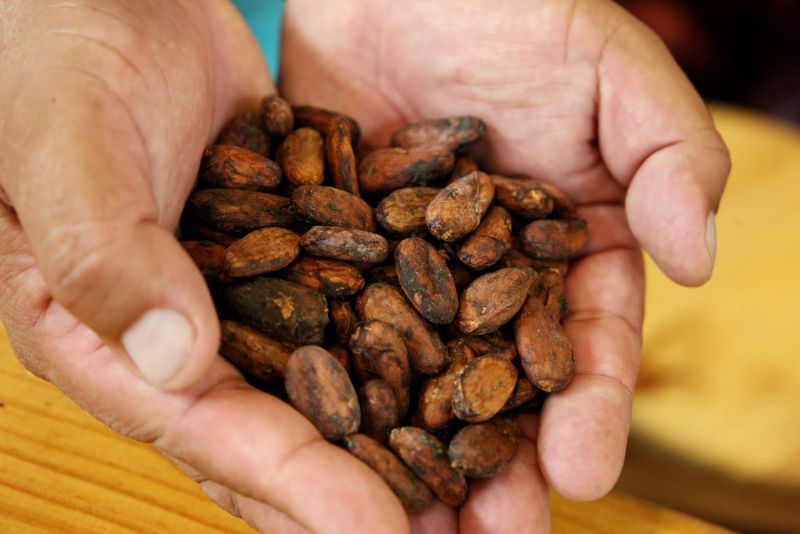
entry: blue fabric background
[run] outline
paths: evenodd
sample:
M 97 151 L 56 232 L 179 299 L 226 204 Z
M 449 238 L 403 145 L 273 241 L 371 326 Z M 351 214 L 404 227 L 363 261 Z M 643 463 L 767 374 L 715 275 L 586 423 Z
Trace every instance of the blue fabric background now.
M 280 29 L 283 0 L 232 0 L 244 16 L 258 40 L 268 62 L 273 77 L 277 82 L 279 55 Z

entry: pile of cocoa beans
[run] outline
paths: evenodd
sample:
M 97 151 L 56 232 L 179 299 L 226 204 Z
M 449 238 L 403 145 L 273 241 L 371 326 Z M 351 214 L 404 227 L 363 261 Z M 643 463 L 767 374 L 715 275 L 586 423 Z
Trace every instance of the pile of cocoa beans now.
M 461 506 L 468 494 L 467 478 L 491 478 L 513 458 L 521 435 L 513 414 L 539 406 L 542 396 L 565 387 L 572 376 L 573 352 L 560 324 L 567 311 L 564 282 L 568 261 L 585 243 L 588 229 L 565 194 L 551 184 L 482 173 L 468 151 L 487 134 L 483 121 L 470 116 L 418 121 L 394 132 L 391 148 L 368 149 L 359 144 L 360 126 L 349 116 L 309 106 L 292 107 L 277 95 L 263 99 L 259 110 L 235 117 L 203 156 L 197 187 L 188 200 L 181 227 L 182 244 L 206 277 L 221 318 L 222 340 L 220 352 L 256 386 L 285 399 L 309 419 L 326 439 L 340 444 L 371 467 L 384 479 L 408 509 L 419 510 L 436 497 L 451 507 Z

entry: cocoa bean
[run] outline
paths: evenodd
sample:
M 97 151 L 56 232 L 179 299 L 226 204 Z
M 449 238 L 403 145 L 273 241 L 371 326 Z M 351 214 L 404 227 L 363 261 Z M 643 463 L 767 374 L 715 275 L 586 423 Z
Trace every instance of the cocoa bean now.
M 462 332 L 476 335 L 485 334 L 493 331 L 510 321 L 523 305 L 526 297 L 535 280 L 535 271 L 529 267 L 518 267 L 501 269 L 484 275 L 474 280 L 462 293 L 456 324 Z
M 512 225 L 511 218 L 507 211 L 501 207 L 495 206 L 490 209 L 478 227 L 459 247 L 458 256 L 463 263 L 473 269 L 481 270 L 491 266 L 498 262 L 511 247 L 511 237 Z
M 343 190 L 325 186 L 315 185 L 304 185 L 296 188 L 292 194 L 291 200 L 296 211 L 304 218 L 313 224 L 357 229 L 372 232 L 375 228 L 373 211 L 371 207 L 362 199 Z
M 366 382 L 359 388 L 358 393 L 361 410 L 361 426 L 359 431 L 380 442 L 385 442 L 391 430 L 399 425 L 400 418 L 398 404 L 393 389 L 386 381 L 376 378 Z
M 535 221 L 520 229 L 520 237 L 523 249 L 525 253 L 535 258 L 554 259 L 566 259 L 576 254 L 585 244 L 587 240 L 587 228 L 586 221 L 579 219 L 572 219 L 564 220 L 551 219 Z
M 566 273 L 569 263 L 565 260 L 555 260 L 535 258 L 531 258 L 519 250 L 512 248 L 504 255 L 500 262 L 503 267 L 518 267 L 527 266 L 532 267 L 539 272 L 545 270 L 554 270 L 562 274 Z
M 213 281 L 223 269 L 223 258 L 226 248 L 211 241 L 182 241 L 181 244 L 197 266 L 207 281 Z
M 444 447 L 436 437 L 422 429 L 408 426 L 392 429 L 389 439 L 390 446 L 409 468 L 415 474 L 422 479 L 439 499 L 447 505 L 456 508 L 466 501 L 468 489 L 466 480 L 462 474 L 451 466 Z
M 295 186 L 308 185 L 320 185 L 324 180 L 324 169 L 325 163 L 323 138 L 316 130 L 309 128 L 300 128 L 288 134 L 278 148 L 276 152 L 276 159 L 283 170 L 289 183 Z
M 293 232 L 287 229 L 270 227 L 254 231 L 230 245 L 224 252 L 224 270 L 226 275 L 230 277 L 248 277 L 279 270 L 290 264 L 299 255 L 299 237 Z
M 546 191 L 549 196 L 553 199 L 554 203 L 553 215 L 554 215 L 558 218 L 570 219 L 577 218 L 577 210 L 575 205 L 569 197 L 561 190 L 553 184 L 545 182 L 538 182 L 539 186 Z
M 494 356 L 486 356 L 475 359 L 454 375 L 453 413 L 461 420 L 474 423 L 488 420 L 500 411 L 509 399 L 515 387 L 517 378 L 517 371 L 513 364 L 506 359 Z
M 517 382 L 511 395 L 501 411 L 500 414 L 510 411 L 527 404 L 536 399 L 540 392 L 524 375 L 518 375 Z
M 356 306 L 357 312 L 361 320 L 380 320 L 394 327 L 401 335 L 405 341 L 412 367 L 419 373 L 429 375 L 438 373 L 446 367 L 448 360 L 446 350 L 437 333 L 430 330 L 422 318 L 418 315 L 397 290 L 386 284 L 373 284 L 364 289 L 357 299 Z
M 261 100 L 261 111 L 264 118 L 264 124 L 266 132 L 273 137 L 282 137 L 286 135 L 293 129 L 294 123 L 294 119 L 291 107 L 287 101 L 276 95 L 270 95 Z
M 312 289 L 279 279 L 261 277 L 231 285 L 225 288 L 224 296 L 227 306 L 239 317 L 240 321 L 253 327 L 278 340 L 292 342 L 296 344 L 322 343 L 324 336 L 324 330 L 328 322 L 328 311 L 325 296 Z
M 517 347 L 520 355 L 520 363 L 527 376 L 536 387 L 547 392 L 553 392 L 564 388 L 573 376 L 573 353 L 571 345 L 561 327 L 552 317 L 540 300 L 534 296 L 529 296 L 514 323 L 514 329 Z
M 370 284 L 382 283 L 386 283 L 399 290 L 402 290 L 395 265 L 391 264 L 378 266 L 371 269 L 368 274 L 368 279 Z
M 489 478 L 496 475 L 510 462 L 517 450 L 520 437 L 520 431 L 518 425 L 511 419 L 497 418 L 487 422 L 468 425 L 459 431 L 450 442 L 447 453 L 453 467 L 468 477 L 477 478 Z
M 441 375 L 428 379 L 421 387 L 415 418 L 418 424 L 429 430 L 441 429 L 451 423 L 454 418 L 452 406 L 453 400 L 455 375 L 476 358 L 471 349 L 465 345 L 463 341 L 459 339 L 449 341 L 447 346 L 450 362 L 447 370 Z
M 268 383 L 278 383 L 284 378 L 287 361 L 296 347 L 294 345 L 273 339 L 252 328 L 240 323 L 224 319 L 220 324 L 221 328 L 221 341 L 220 354 L 230 362 L 238 369 L 249 375 Z
M 537 282 L 532 293 L 544 304 L 547 311 L 556 322 L 560 322 L 564 318 L 568 312 L 568 304 L 566 298 L 565 286 L 563 276 L 556 270 L 547 269 L 539 271 Z
M 453 168 L 451 182 L 464 176 L 474 171 L 478 171 L 479 168 L 475 160 L 472 156 L 464 154 L 456 158 Z
M 293 111 L 296 125 L 300 127 L 309 127 L 315 129 L 323 135 L 327 134 L 334 120 L 340 117 L 345 119 L 348 123 L 351 135 L 353 146 L 357 146 L 361 135 L 359 124 L 352 118 L 346 115 L 317 107 L 304 105 L 305 106 L 293 106 Z
M 216 141 L 217 145 L 225 145 L 241 147 L 256 153 L 264 157 L 269 157 L 270 151 L 270 139 L 263 127 L 263 122 L 262 115 L 257 112 L 248 112 L 236 116 L 224 127 Z
M 347 344 L 355 328 L 358 321 L 350 303 L 346 300 L 332 299 L 328 299 L 329 313 L 330 324 L 334 327 L 334 337 L 337 343 L 342 344 Z
M 425 217 L 427 206 L 440 190 L 439 188 L 425 187 L 407 187 L 392 192 L 379 202 L 376 212 L 376 218 L 383 229 L 398 236 L 408 236 L 427 233 Z
M 538 219 L 546 217 L 553 211 L 554 205 L 553 199 L 541 185 L 531 180 L 514 179 L 496 175 L 491 175 L 492 180 L 495 187 L 495 202 L 513 213 L 532 219 Z
M 327 132 L 326 143 L 327 161 L 333 182 L 336 187 L 359 197 L 359 184 L 356 169 L 356 160 L 353 150 L 353 144 L 351 126 L 350 122 L 344 117 L 338 116 L 333 119 Z
M 327 440 L 338 440 L 357 431 L 360 424 L 360 410 L 355 389 L 344 368 L 330 353 L 318 346 L 308 345 L 299 348 L 292 353 L 287 362 L 285 372 L 285 388 L 292 405 L 308 418 Z
M 450 172 L 454 162 L 454 156 L 448 149 L 441 147 L 428 146 L 409 149 L 395 148 L 377 149 L 366 155 L 359 165 L 359 183 L 361 190 L 368 193 L 387 192 L 403 187 L 409 184 L 418 185 L 425 185 Z
M 280 185 L 282 176 L 281 168 L 274 162 L 252 151 L 237 146 L 215 145 L 205 150 L 201 165 L 199 177 L 204 181 L 214 186 L 229 188 L 253 190 L 274 189 Z
M 289 199 L 272 194 L 252 191 L 232 189 L 207 189 L 193 193 L 189 198 L 187 207 L 193 217 L 216 230 L 224 232 L 237 233 L 250 231 L 270 226 L 286 227 L 295 222 L 291 212 Z
M 385 238 L 377 234 L 366 231 L 328 226 L 314 226 L 302 236 L 300 244 L 309 254 L 347 261 L 373 263 L 380 263 L 388 257 L 388 244 Z
M 417 511 L 427 506 L 432 501 L 432 494 L 429 488 L 415 475 L 390 451 L 368 436 L 361 434 L 355 434 L 344 438 L 344 444 L 351 453 L 368 465 L 381 477 L 394 492 L 406 509 L 413 511 Z
M 371 377 L 379 377 L 391 386 L 396 398 L 400 417 L 405 416 L 409 403 L 410 369 L 408 351 L 404 339 L 393 327 L 386 323 L 378 320 L 367 320 L 356 327 L 349 341 L 349 346 L 352 354 L 353 366 L 359 379 L 363 381 Z
M 441 145 L 452 151 L 459 151 L 482 139 L 485 135 L 486 127 L 483 121 L 474 117 L 463 116 L 423 120 L 409 124 L 395 131 L 391 140 L 393 146 L 407 148 L 432 145 Z
M 350 354 L 347 348 L 341 345 L 334 345 L 328 348 L 328 350 L 333 357 L 340 363 L 347 373 L 349 376 L 352 370 Z
M 404 240 L 399 244 L 395 252 L 395 264 L 400 284 L 407 298 L 418 312 L 427 320 L 436 324 L 451 323 L 458 310 L 458 297 L 454 280 L 443 258 L 434 247 L 423 239 L 412 237 Z
M 500 357 L 509 361 L 515 361 L 518 355 L 514 340 L 506 338 L 499 330 L 482 335 L 468 335 L 458 332 L 464 343 L 474 352 L 477 357 L 488 356 L 495 356 Z
M 358 269 L 349 264 L 340 261 L 321 258 L 305 257 L 291 266 L 287 274 L 287 280 L 316 290 L 328 297 L 342 297 L 354 295 L 364 287 L 364 280 Z
M 431 201 L 426 210 L 426 223 L 431 234 L 439 240 L 450 242 L 457 241 L 477 228 L 493 197 L 494 187 L 490 178 L 482 172 L 476 172 L 459 179 L 448 185 L 438 193 L 436 197 Z

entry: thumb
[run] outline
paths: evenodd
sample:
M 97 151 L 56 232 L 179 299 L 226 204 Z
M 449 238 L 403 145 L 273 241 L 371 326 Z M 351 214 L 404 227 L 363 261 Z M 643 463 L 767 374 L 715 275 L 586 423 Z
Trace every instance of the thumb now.
M 30 102 L 50 102 L 48 112 L 28 115 L 24 124 L 13 115 L 4 133 L 16 141 L 6 161 L 0 164 L 0 181 L 26 235 L 51 297 L 97 333 L 117 353 L 127 357 L 146 381 L 163 389 L 181 389 L 195 382 L 205 373 L 218 348 L 219 328 L 210 295 L 200 274 L 163 221 L 173 221 L 194 180 L 195 164 L 188 155 L 183 162 L 164 166 L 173 177 L 159 180 L 161 196 L 172 204 L 164 209 L 156 200 L 147 148 L 134 120 L 108 93 L 93 93 L 88 97 L 84 86 L 71 91 L 70 84 L 61 79 L 56 98 L 26 98 Z M 186 153 L 202 151 L 203 139 L 186 139 Z M 33 110 L 17 100 L 15 110 Z

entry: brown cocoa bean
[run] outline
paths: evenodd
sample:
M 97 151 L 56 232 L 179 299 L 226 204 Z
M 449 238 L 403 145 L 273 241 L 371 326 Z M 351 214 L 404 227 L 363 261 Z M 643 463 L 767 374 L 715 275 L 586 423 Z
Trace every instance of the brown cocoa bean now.
M 493 206 L 488 212 L 478 227 L 459 247 L 458 256 L 463 263 L 473 269 L 481 270 L 491 266 L 498 262 L 511 247 L 511 240 L 512 222 L 509 214 L 503 207 Z
M 484 137 L 486 129 L 485 122 L 475 117 L 464 116 L 422 120 L 408 124 L 394 132 L 391 141 L 392 145 L 405 148 L 433 145 L 442 145 L 453 151 L 459 151 L 480 140 Z
M 291 107 L 286 100 L 276 95 L 270 95 L 261 100 L 261 110 L 264 120 L 265 131 L 272 137 L 282 137 L 288 134 L 294 128 L 294 119 Z
M 468 425 L 459 431 L 450 442 L 447 453 L 453 467 L 468 477 L 477 478 L 489 478 L 496 475 L 510 462 L 517 450 L 520 437 L 520 431 L 518 425 L 511 419 L 497 418 L 487 422 Z
M 455 375 L 476 358 L 473 352 L 461 339 L 455 339 L 448 342 L 447 347 L 450 363 L 446 371 L 442 374 L 426 381 L 421 388 L 416 412 L 414 418 L 418 424 L 429 430 L 441 429 L 451 423 L 454 418 L 452 407 Z
M 577 210 L 575 205 L 572 201 L 563 191 L 553 184 L 545 182 L 538 182 L 539 186 L 546 191 L 549 196 L 553 199 L 554 205 L 553 214 L 559 218 L 570 219 L 577 218 Z
M 460 333 L 460 339 L 474 352 L 477 357 L 488 356 L 495 356 L 500 357 L 509 361 L 515 361 L 518 355 L 514 340 L 506 338 L 499 330 L 482 335 L 468 335 Z
M 324 180 L 324 169 L 325 163 L 323 138 L 316 130 L 309 128 L 300 128 L 288 134 L 278 148 L 276 152 L 276 159 L 282 168 L 289 183 L 295 186 L 308 185 L 320 185 Z
M 328 322 L 328 311 L 325 297 L 320 293 L 312 289 L 279 279 L 261 277 L 231 285 L 225 288 L 224 295 L 227 306 L 238 316 L 240 321 L 261 331 L 267 335 L 281 341 L 288 341 L 297 344 L 322 343 L 324 336 L 324 330 Z
M 465 154 L 456 158 L 453 168 L 451 182 L 479 169 L 475 160 L 472 156 Z
M 193 193 L 189 198 L 187 206 L 193 217 L 218 231 L 234 233 L 246 232 L 270 226 L 286 227 L 292 224 L 295 220 L 291 212 L 289 199 L 284 197 L 266 193 L 245 190 L 229 189 L 206 189 Z
M 270 227 L 254 231 L 230 245 L 224 252 L 224 270 L 226 275 L 230 277 L 248 277 L 279 270 L 290 264 L 299 255 L 299 237 L 293 232 L 287 229 Z
M 534 221 L 520 230 L 520 237 L 523 249 L 526 254 L 535 258 L 554 259 L 566 259 L 576 254 L 585 244 L 587 240 L 587 225 L 585 220 L 577 219 L 560 220 L 556 219 Z
M 426 323 L 414 310 L 397 290 L 386 284 L 373 284 L 364 289 L 358 298 L 356 304 L 357 313 L 362 320 L 380 320 L 394 327 L 401 335 L 405 341 L 412 367 L 420 374 L 431 375 L 442 371 L 448 363 L 448 357 L 446 350 L 437 333 L 429 329 Z
M 373 263 L 380 263 L 388 257 L 388 244 L 385 238 L 377 234 L 361 230 L 326 226 L 314 226 L 302 236 L 300 244 L 309 254 L 347 261 Z
M 412 237 L 404 240 L 399 244 L 395 252 L 395 266 L 401 286 L 406 296 L 417 311 L 427 320 L 436 324 L 451 323 L 458 310 L 458 297 L 454 280 L 443 258 L 433 246 L 421 238 Z
M 394 492 L 406 509 L 413 511 L 417 511 L 427 506 L 432 501 L 432 494 L 429 488 L 415 475 L 389 450 L 368 436 L 361 434 L 355 434 L 344 438 L 344 444 L 351 453 L 368 465 L 381 477 Z
M 383 229 L 398 236 L 408 236 L 427 233 L 425 217 L 427 206 L 440 190 L 439 188 L 425 187 L 407 187 L 392 192 L 379 202 L 376 211 L 376 218 Z
M 456 287 L 460 289 L 470 284 L 474 278 L 472 272 L 467 269 L 460 262 L 451 260 L 446 263 L 453 277 Z
M 326 439 L 334 441 L 357 432 L 360 424 L 360 409 L 355 389 L 343 366 L 327 351 L 318 346 L 308 345 L 299 348 L 292 353 L 287 362 L 285 372 L 285 385 L 288 396 L 293 406 L 309 419 Z
M 514 390 L 506 403 L 500 413 L 504 413 L 510 411 L 527 404 L 536 399 L 540 392 L 524 375 L 519 375 Z
M 468 490 L 467 483 L 462 473 L 456 470 L 451 466 L 444 447 L 436 437 L 422 429 L 413 427 L 400 427 L 391 431 L 389 442 L 392 449 L 415 474 L 422 479 L 439 499 L 447 505 L 456 508 L 466 501 Z
M 370 270 L 368 274 L 368 279 L 370 284 L 382 283 L 386 283 L 399 290 L 402 290 L 395 265 L 391 264 L 378 266 Z
M 504 255 L 500 262 L 503 267 L 518 267 L 527 266 L 532 267 L 539 272 L 546 270 L 554 270 L 565 275 L 569 264 L 566 260 L 555 260 L 535 258 L 531 258 L 519 250 L 512 248 Z
M 239 189 L 255 190 L 274 189 L 280 185 L 282 176 L 281 168 L 274 162 L 252 151 L 237 146 L 215 145 L 205 150 L 201 165 L 199 177 L 204 181 L 214 186 Z
M 211 241 L 182 241 L 181 244 L 197 266 L 207 281 L 213 281 L 223 269 L 223 258 L 226 248 Z
M 459 179 L 442 189 L 426 208 L 426 223 L 431 234 L 439 240 L 450 242 L 456 241 L 467 235 L 478 227 L 484 214 L 492 201 L 494 190 L 491 179 L 485 174 L 481 172 L 476 172 Z
M 334 337 L 339 344 L 347 344 L 355 328 L 358 321 L 350 303 L 346 300 L 332 299 L 328 300 L 330 324 L 332 324 L 334 331 Z
M 456 324 L 462 332 L 475 335 L 485 334 L 493 331 L 510 321 L 523 305 L 526 297 L 535 280 L 535 271 L 529 267 L 518 267 L 501 269 L 484 275 L 474 280 L 462 293 Z
M 349 341 L 349 346 L 352 354 L 353 366 L 358 377 L 362 381 L 372 377 L 379 377 L 385 381 L 391 386 L 398 404 L 398 413 L 402 418 L 406 414 L 409 403 L 409 388 L 411 375 L 408 352 L 404 339 L 393 327 L 386 323 L 378 320 L 367 320 L 356 327 Z
M 553 392 L 564 388 L 573 376 L 573 351 L 570 343 L 561 327 L 550 315 L 542 302 L 534 296 L 529 296 L 514 323 L 514 329 L 517 347 L 519 352 L 521 365 L 527 376 L 536 387 L 547 392 Z
M 398 404 L 393 389 L 386 381 L 376 378 L 364 383 L 358 391 L 359 401 L 361 409 L 361 426 L 359 431 L 380 442 L 385 442 L 391 430 L 399 425 L 400 418 Z
M 352 139 L 351 124 L 346 118 L 339 116 L 333 119 L 327 133 L 326 142 L 327 161 L 333 182 L 336 187 L 359 197 L 359 184 L 356 169 L 356 160 L 353 148 L 354 143 Z
M 532 292 L 544 305 L 548 312 L 555 321 L 559 322 L 568 314 L 568 307 L 563 276 L 556 270 L 547 269 L 539 271 L 538 279 Z
M 296 211 L 304 218 L 313 224 L 357 229 L 372 232 L 375 228 L 374 217 L 372 209 L 367 203 L 360 198 L 345 191 L 331 187 L 316 185 L 304 185 L 296 188 L 292 194 L 291 200 Z
M 531 180 L 514 179 L 496 175 L 491 175 L 492 180 L 495 187 L 495 202 L 513 213 L 532 219 L 538 219 L 546 217 L 554 210 L 554 200 L 540 184 Z
M 316 290 L 328 297 L 344 297 L 353 295 L 364 287 L 364 280 L 359 270 L 349 264 L 340 261 L 313 257 L 305 257 L 292 265 L 287 274 L 287 280 Z
M 252 328 L 240 323 L 224 319 L 220 324 L 221 328 L 221 341 L 220 354 L 224 357 L 238 369 L 251 376 L 268 383 L 278 383 L 284 378 L 287 361 L 296 347 L 291 344 L 273 339 Z
M 248 112 L 236 116 L 224 127 L 217 139 L 216 144 L 223 145 L 237 146 L 251 151 L 265 157 L 269 157 L 270 151 L 270 139 L 263 127 L 262 115 L 257 112 Z
M 341 117 L 345 119 L 348 123 L 351 134 L 353 146 L 357 146 L 361 135 L 359 124 L 352 118 L 346 115 L 317 107 L 304 105 L 305 106 L 293 106 L 293 111 L 295 119 L 295 124 L 300 127 L 309 127 L 314 129 L 326 136 L 335 118 Z
M 432 146 L 427 146 L 409 149 L 397 148 L 385 148 L 374 150 L 364 157 L 359 166 L 359 184 L 362 191 L 372 193 L 392 191 L 410 184 L 417 185 L 425 185 L 450 172 L 454 162 L 454 155 L 447 148 Z
M 509 399 L 514 389 L 517 378 L 517 371 L 513 364 L 507 360 L 496 356 L 486 356 L 475 359 L 454 375 L 453 413 L 461 420 L 474 423 L 488 420 L 500 411 Z

